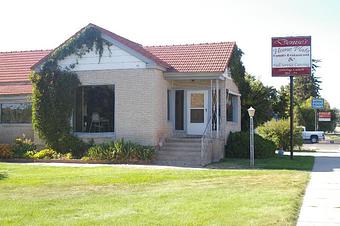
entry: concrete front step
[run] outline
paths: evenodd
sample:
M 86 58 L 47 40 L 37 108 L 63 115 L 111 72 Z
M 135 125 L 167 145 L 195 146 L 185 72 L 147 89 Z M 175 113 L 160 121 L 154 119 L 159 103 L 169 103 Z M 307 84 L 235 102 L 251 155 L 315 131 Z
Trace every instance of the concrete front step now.
M 166 143 L 174 142 L 187 143 L 199 143 L 201 142 L 201 138 L 190 138 L 184 137 L 186 138 L 178 137 L 170 137 L 172 138 L 167 138 L 166 141 Z
M 199 142 L 168 142 L 166 143 L 165 143 L 164 147 L 175 147 L 179 148 L 184 147 L 189 147 L 199 149 L 201 148 L 201 143 Z
M 156 153 L 156 164 L 168 165 L 183 166 L 201 166 L 201 137 L 170 137 L 172 138 L 167 138 L 161 150 Z
M 179 147 L 167 146 L 168 145 L 161 147 L 161 151 L 167 151 L 171 152 L 176 151 L 185 152 L 183 153 L 188 152 L 200 152 L 201 150 L 201 148 L 199 147 Z
M 178 159 L 184 158 L 199 157 L 201 156 L 201 153 L 196 151 L 190 151 L 186 152 L 178 151 L 164 151 L 162 150 L 157 152 L 156 156 L 162 157 L 167 156 L 173 156 L 178 157 Z

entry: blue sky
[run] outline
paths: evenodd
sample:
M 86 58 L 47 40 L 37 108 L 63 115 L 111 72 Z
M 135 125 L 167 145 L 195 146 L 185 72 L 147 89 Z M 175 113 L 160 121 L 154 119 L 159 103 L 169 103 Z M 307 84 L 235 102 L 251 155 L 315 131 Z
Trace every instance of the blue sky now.
M 328 100 L 332 107 L 340 108 L 340 98 L 338 97 L 340 78 L 338 66 L 340 50 L 340 1 L 334 0 L 287 0 L 283 1 L 257 0 L 240 0 L 236 1 L 228 0 L 200 0 L 186 1 L 182 0 L 160 1 L 146 0 L 142 1 L 124 0 L 109 1 L 101 0 L 91 1 L 85 0 L 81 1 L 15 0 L 5 0 L 0 3 L 0 24 L 2 29 L 0 39 L 0 51 L 40 49 L 50 49 L 55 47 L 82 27 L 91 22 L 144 45 L 175 44 L 227 41 L 236 41 L 238 45 L 245 53 L 243 59 L 247 72 L 257 77 L 265 84 L 277 87 L 288 83 L 288 78 L 271 78 L 270 59 L 271 54 L 270 41 L 272 36 L 312 35 L 312 52 L 313 58 L 322 60 L 317 75 L 321 77 L 322 83 L 322 96 Z

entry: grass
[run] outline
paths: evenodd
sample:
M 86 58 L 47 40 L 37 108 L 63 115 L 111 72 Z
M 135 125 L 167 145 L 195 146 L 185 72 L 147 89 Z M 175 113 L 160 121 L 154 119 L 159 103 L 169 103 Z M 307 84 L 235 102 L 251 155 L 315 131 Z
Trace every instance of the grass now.
M 285 159 L 276 159 L 256 161 L 257 165 L 263 169 L 244 169 L 240 170 L 212 169 L 199 170 L 185 169 L 166 169 L 132 168 L 115 166 L 99 167 L 61 167 L 0 163 L 0 174 L 5 175 L 0 181 L 0 213 L 1 225 L 295 225 L 299 208 L 309 175 L 307 170 L 311 169 L 313 162 L 312 158 L 297 157 L 292 161 Z M 229 160 L 219 164 L 220 168 L 227 167 Z M 245 160 L 234 160 L 242 164 Z
M 266 159 L 256 159 L 255 162 L 255 169 L 269 169 L 292 170 L 296 170 L 309 171 L 312 169 L 313 157 L 309 156 L 294 156 L 294 158 L 292 161 L 288 156 L 284 156 L 280 157 L 276 156 L 277 157 Z M 218 163 L 213 164 L 209 165 L 209 168 L 230 168 L 251 168 L 249 165 L 249 160 L 247 159 L 235 159 L 229 158 L 231 159 L 226 159 Z

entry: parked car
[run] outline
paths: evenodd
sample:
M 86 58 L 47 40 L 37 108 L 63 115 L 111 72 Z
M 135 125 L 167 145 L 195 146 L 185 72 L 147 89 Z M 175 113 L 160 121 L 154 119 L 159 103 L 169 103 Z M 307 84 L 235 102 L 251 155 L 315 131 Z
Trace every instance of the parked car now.
M 322 131 L 306 131 L 306 128 L 303 126 L 301 126 L 302 130 L 302 136 L 304 140 L 310 140 L 311 143 L 316 143 L 320 140 L 324 140 L 325 138 L 325 133 Z

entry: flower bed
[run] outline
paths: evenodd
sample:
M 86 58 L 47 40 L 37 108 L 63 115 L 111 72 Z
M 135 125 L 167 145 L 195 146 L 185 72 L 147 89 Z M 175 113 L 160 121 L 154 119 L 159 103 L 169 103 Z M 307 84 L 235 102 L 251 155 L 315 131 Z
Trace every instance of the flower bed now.
M 121 139 L 107 143 L 100 144 L 86 143 L 78 146 L 82 148 L 81 150 L 70 150 L 70 152 L 62 153 L 52 149 L 53 148 L 45 148 L 38 151 L 36 146 L 30 139 L 24 138 L 17 138 L 12 145 L 6 144 L 0 144 L 0 160 L 10 162 L 49 162 L 72 163 L 96 163 L 125 164 L 129 163 L 134 164 L 145 164 L 149 163 L 153 160 L 155 153 L 155 148 L 151 146 L 145 146 Z M 84 153 L 80 157 L 79 153 Z M 76 156 L 72 155 L 75 151 Z

